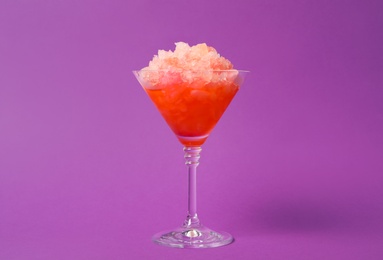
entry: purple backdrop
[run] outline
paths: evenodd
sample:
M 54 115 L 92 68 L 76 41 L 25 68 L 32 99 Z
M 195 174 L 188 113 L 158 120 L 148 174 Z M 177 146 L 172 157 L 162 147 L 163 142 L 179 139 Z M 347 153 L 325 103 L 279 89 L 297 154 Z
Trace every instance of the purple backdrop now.
M 269 1 L 265 0 L 231 1 L 151 1 L 147 0 L 93 1 L 41 1 L 1 0 L 0 5 L 0 260 L 66 259 L 304 259 L 383 259 L 383 241 L 383 36 L 382 1 Z M 237 238 L 234 244 L 221 248 L 202 250 L 184 250 L 160 247 L 151 242 L 151 236 L 158 231 L 180 225 L 186 215 L 186 176 L 182 148 L 133 76 L 131 71 L 145 66 L 158 49 L 173 49 L 177 40 L 193 44 L 204 42 L 214 47 L 239 69 L 246 69 L 252 72 L 203 148 L 198 182 L 199 214 L 203 223 L 212 228 L 231 232 Z

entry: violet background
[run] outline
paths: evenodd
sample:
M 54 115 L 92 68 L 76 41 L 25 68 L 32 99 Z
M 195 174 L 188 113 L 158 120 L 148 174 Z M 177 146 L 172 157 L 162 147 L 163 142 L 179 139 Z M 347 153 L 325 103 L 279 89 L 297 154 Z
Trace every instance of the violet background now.
M 383 259 L 383 149 L 383 1 L 325 1 L 157 1 L 151 0 L 110 1 L 88 0 L 76 1 L 0 0 L 0 260 L 72 259 Z M 186 216 L 186 176 L 182 148 L 135 79 L 131 71 L 145 66 L 158 49 L 173 49 L 177 40 L 194 44 L 205 42 L 214 47 L 238 68 L 252 71 L 243 87 L 203 147 L 198 179 L 198 207 L 201 220 L 207 226 L 232 233 L 237 240 L 232 245 L 216 249 L 186 250 L 160 247 L 150 242 L 153 233 L 180 225 Z

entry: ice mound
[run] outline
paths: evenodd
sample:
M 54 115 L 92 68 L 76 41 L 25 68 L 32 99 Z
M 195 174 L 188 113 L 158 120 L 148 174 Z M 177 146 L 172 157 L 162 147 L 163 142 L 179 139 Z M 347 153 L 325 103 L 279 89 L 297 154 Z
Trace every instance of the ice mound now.
M 140 80 L 147 87 L 165 87 L 169 85 L 181 84 L 200 85 L 202 86 L 210 83 L 215 84 L 219 83 L 224 84 L 224 83 L 229 84 L 234 81 L 238 73 L 233 67 L 232 63 L 228 60 L 220 55 L 213 47 L 208 46 L 204 43 L 195 45 L 190 47 L 187 43 L 182 42 L 178 42 L 174 51 L 168 50 L 170 51 L 159 50 L 157 55 L 154 56 L 147 67 L 143 68 L 140 72 Z

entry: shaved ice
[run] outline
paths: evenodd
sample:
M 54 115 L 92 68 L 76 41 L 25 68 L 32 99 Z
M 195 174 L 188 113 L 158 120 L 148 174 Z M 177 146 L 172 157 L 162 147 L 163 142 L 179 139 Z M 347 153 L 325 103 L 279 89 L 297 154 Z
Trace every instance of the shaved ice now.
M 153 59 L 149 62 L 149 65 L 140 71 L 140 81 L 148 87 L 155 88 L 162 88 L 176 84 L 187 84 L 193 86 L 198 85 L 202 87 L 207 84 L 218 84 L 225 85 L 233 83 L 238 74 L 230 61 L 223 57 L 212 47 L 208 46 L 204 43 L 198 44 L 194 46 L 190 46 L 186 43 L 182 42 L 175 43 L 176 47 L 174 51 L 159 50 L 157 55 L 154 55 Z M 223 73 L 222 71 L 227 71 L 227 73 Z

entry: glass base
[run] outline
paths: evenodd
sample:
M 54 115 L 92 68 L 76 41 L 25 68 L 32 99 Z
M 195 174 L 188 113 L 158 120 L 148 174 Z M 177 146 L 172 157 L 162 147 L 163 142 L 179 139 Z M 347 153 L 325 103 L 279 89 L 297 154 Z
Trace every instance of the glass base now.
M 232 243 L 234 239 L 231 235 L 225 232 L 221 232 L 219 233 L 212 230 L 203 226 L 196 227 L 181 227 L 171 231 L 163 232 L 157 234 L 153 236 L 153 242 L 163 246 L 173 247 L 180 248 L 210 248 L 223 246 Z

